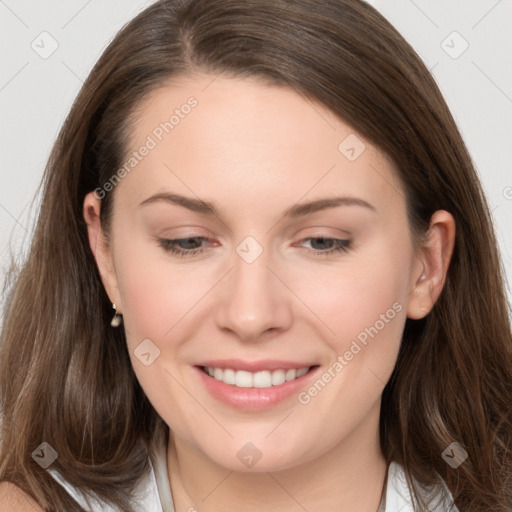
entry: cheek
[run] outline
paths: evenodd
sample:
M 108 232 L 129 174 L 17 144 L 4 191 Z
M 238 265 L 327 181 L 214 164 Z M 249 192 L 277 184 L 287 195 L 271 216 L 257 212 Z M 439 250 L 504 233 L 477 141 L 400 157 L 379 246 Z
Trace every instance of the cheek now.
M 199 412 L 189 405 L 189 397 L 179 383 L 184 381 L 179 362 L 181 340 L 187 339 L 191 327 L 187 322 L 191 307 L 198 302 L 201 291 L 205 286 L 204 277 L 196 273 L 180 271 L 179 266 L 170 264 L 167 255 L 162 251 L 161 256 L 151 245 L 131 243 L 129 251 L 124 251 L 120 243 L 116 265 L 116 270 L 123 307 L 123 324 L 126 334 L 128 348 L 135 374 L 147 397 L 160 415 L 171 423 L 173 429 L 184 437 L 188 435 L 185 425 L 196 421 L 200 422 Z M 145 360 L 143 354 L 149 353 L 149 357 Z
M 330 361 L 326 364 L 330 364 L 341 355 L 352 373 L 357 367 L 363 366 L 371 368 L 384 379 L 388 377 L 395 364 L 406 318 L 406 307 L 409 281 L 410 255 L 405 243 L 402 251 L 397 250 L 398 244 L 382 244 L 365 254 L 356 252 L 337 266 L 318 267 L 313 274 L 303 273 L 300 279 L 295 279 L 297 296 L 304 297 L 308 306 L 317 318 L 321 321 L 324 338 L 331 348 Z
M 129 251 L 123 251 L 120 244 L 119 256 L 116 260 L 116 271 L 123 307 L 123 317 L 129 345 L 136 343 L 139 338 L 162 339 L 169 334 L 199 299 L 198 295 L 205 287 L 205 276 L 198 272 L 191 272 L 177 265 L 171 265 L 168 257 L 163 251 L 146 243 L 132 244 Z
M 334 332 L 356 334 L 357 330 L 374 324 L 395 303 L 399 303 L 405 310 L 405 302 L 408 286 L 408 276 L 402 263 L 389 261 L 386 263 L 381 260 L 365 263 L 361 261 L 341 266 L 335 269 L 331 268 L 319 270 L 313 274 L 303 276 L 300 280 L 296 280 L 298 295 L 305 298 L 313 311 Z M 331 332 L 332 337 L 337 335 Z
M 396 363 L 406 316 L 406 302 L 408 278 L 406 256 L 400 260 L 393 251 L 379 250 L 379 259 L 359 257 L 357 262 L 348 259 L 335 270 L 331 268 L 302 279 L 299 293 L 309 298 L 308 305 L 321 321 L 325 341 L 331 349 L 317 380 L 310 387 L 303 390 L 297 399 L 306 411 L 315 410 L 315 415 L 307 420 L 313 430 L 321 429 L 326 443 L 340 435 L 341 431 L 348 434 L 376 405 Z M 326 426 L 325 417 L 330 420 Z

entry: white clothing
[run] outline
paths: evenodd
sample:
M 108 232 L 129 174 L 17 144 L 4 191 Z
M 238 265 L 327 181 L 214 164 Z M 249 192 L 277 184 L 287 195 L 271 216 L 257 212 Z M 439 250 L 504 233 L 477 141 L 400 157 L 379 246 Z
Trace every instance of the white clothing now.
M 175 512 L 172 497 L 167 469 L 166 444 L 161 442 L 155 462 L 150 459 L 150 473 L 138 483 L 136 490 L 136 496 L 134 500 L 134 509 L 138 512 Z M 402 466 L 392 461 L 389 467 L 385 497 L 380 509 L 386 512 L 414 512 L 412 505 L 410 493 Z M 102 501 L 96 500 L 88 505 L 83 495 L 79 490 L 68 483 L 57 470 L 49 468 L 48 470 L 51 474 L 87 512 L 119 512 Z M 453 501 L 451 494 L 443 484 L 445 502 L 437 505 L 430 509 L 433 512 L 458 512 L 457 508 L 449 509 Z

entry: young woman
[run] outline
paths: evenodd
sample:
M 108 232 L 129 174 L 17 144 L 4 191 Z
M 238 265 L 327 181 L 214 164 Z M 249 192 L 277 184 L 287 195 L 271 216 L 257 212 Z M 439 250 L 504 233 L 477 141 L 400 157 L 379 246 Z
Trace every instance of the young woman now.
M 10 292 L 0 344 L 1 435 L 0 464 L 0 510 L 247 511 L 509 511 L 512 505 L 512 341 L 499 260 L 489 212 L 468 153 L 438 88 L 415 52 L 376 10 L 361 1 L 161 0 L 142 12 L 117 35 L 88 77 L 62 129 L 47 166 L 40 215 L 30 253 Z

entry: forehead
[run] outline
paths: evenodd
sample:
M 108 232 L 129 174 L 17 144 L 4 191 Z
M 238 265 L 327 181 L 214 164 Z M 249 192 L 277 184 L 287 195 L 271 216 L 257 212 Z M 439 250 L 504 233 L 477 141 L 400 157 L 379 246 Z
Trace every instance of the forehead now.
M 404 199 L 392 162 L 380 151 L 328 109 L 286 87 L 269 85 L 253 79 L 206 75 L 182 76 L 152 92 L 138 105 L 130 135 L 130 146 L 124 164 L 135 151 L 137 162 L 121 185 L 135 198 L 141 200 L 149 194 L 169 189 L 208 198 L 233 201 L 238 197 L 245 206 L 269 198 L 279 202 L 297 202 L 304 196 L 309 200 L 326 195 L 353 195 L 383 203 Z

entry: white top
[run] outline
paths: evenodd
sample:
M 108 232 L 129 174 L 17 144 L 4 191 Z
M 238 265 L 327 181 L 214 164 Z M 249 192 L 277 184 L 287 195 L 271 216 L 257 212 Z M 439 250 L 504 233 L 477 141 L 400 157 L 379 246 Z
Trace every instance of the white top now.
M 140 481 L 136 488 L 133 507 L 138 512 L 175 512 L 172 498 L 167 469 L 166 448 L 165 443 L 160 443 L 155 461 L 150 461 L 150 473 Z M 402 466 L 392 461 L 389 467 L 385 497 L 382 502 L 377 512 L 414 512 L 410 493 Z M 110 506 L 104 502 L 97 499 L 87 502 L 85 497 L 80 490 L 68 483 L 57 470 L 49 468 L 50 473 L 87 512 L 119 512 L 119 510 Z M 443 483 L 441 483 L 444 498 L 428 509 L 434 512 L 458 512 L 457 507 L 449 508 L 453 503 L 453 499 L 449 491 Z

